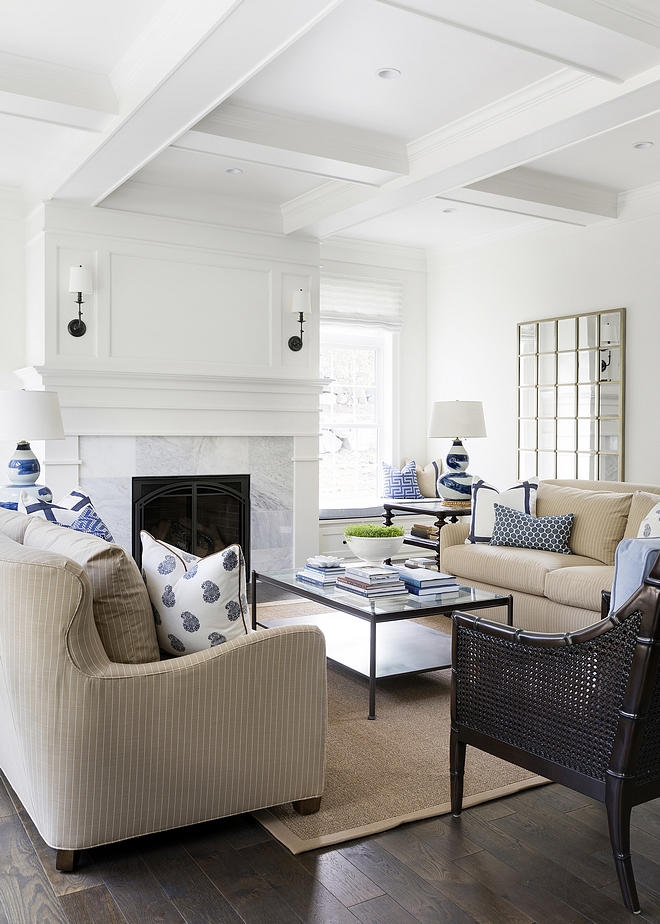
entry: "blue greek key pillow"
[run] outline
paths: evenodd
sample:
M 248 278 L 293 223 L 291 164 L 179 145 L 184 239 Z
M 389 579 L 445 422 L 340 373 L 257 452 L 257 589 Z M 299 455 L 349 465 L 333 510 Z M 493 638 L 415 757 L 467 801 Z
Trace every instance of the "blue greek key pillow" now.
M 572 555 L 568 542 L 573 524 L 574 514 L 536 517 L 495 503 L 495 522 L 490 545 L 534 549 Z
M 386 462 L 382 462 L 383 478 L 383 497 L 395 499 L 419 499 L 423 498 L 418 486 L 415 460 L 410 460 L 400 472 Z

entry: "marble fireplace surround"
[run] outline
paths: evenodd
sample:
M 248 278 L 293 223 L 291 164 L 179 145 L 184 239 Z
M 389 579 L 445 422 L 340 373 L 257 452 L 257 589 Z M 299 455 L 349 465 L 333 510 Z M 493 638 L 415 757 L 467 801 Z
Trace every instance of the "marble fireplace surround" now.
M 178 374 L 168 375 L 57 369 L 31 366 L 17 373 L 24 387 L 58 391 L 67 439 L 35 446 L 38 456 L 44 459 L 43 480 L 52 488 L 55 502 L 79 483 L 89 495 L 118 543 L 131 552 L 131 489 L 133 476 L 250 474 L 252 567 L 268 571 L 300 565 L 308 555 L 318 552 L 318 396 L 324 384 L 319 379 L 264 378 Z

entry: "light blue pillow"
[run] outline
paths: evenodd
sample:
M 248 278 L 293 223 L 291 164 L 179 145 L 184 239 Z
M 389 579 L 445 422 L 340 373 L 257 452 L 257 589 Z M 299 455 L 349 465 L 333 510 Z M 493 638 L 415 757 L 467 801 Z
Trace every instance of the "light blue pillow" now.
M 612 588 L 610 613 L 614 612 L 623 605 L 642 584 L 653 566 L 660 551 L 660 537 L 648 538 L 635 538 L 623 539 L 617 546 L 615 557 L 615 567 Z
M 36 516 L 61 526 L 92 535 L 110 542 L 114 540 L 108 528 L 94 509 L 89 498 L 80 492 L 73 492 L 65 498 L 61 505 L 52 504 L 34 497 L 22 490 L 18 504 L 18 512 Z M 69 500 L 73 504 L 72 508 L 65 505 Z
M 533 549 L 565 554 L 572 554 L 568 542 L 573 524 L 574 514 L 537 517 L 495 503 L 495 524 L 489 545 Z
M 392 466 L 385 462 L 382 463 L 383 475 L 383 496 L 392 499 L 423 499 L 417 480 L 415 460 L 410 460 L 400 472 Z

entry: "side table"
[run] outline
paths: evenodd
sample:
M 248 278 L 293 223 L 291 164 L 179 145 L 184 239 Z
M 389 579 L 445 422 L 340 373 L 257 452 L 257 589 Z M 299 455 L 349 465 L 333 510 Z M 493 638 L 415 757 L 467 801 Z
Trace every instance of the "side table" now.
M 459 516 L 470 515 L 471 507 L 459 508 L 443 504 L 441 500 L 431 500 L 424 501 L 387 501 L 383 503 L 384 511 L 384 525 L 391 526 L 397 511 L 408 513 L 415 513 L 428 516 L 436 516 L 435 524 L 440 532 L 447 522 L 456 523 Z M 429 549 L 435 552 L 438 567 L 440 571 L 440 540 L 426 540 L 406 535 L 404 543 L 418 547 Z

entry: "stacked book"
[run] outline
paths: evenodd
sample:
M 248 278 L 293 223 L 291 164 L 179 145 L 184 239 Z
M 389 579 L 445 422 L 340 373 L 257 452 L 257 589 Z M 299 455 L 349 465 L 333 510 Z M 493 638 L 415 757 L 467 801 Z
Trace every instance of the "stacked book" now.
M 454 576 L 440 572 L 419 568 L 404 568 L 399 568 L 399 576 L 409 593 L 418 598 L 430 597 L 445 594 L 456 594 L 460 588 Z
M 428 540 L 438 540 L 439 529 L 437 525 L 417 524 L 413 524 L 410 533 L 411 536 Z
M 407 568 L 423 568 L 437 571 L 437 557 L 428 557 L 419 556 L 404 560 L 403 566 Z
M 407 593 L 406 585 L 400 580 L 398 571 L 393 568 L 369 565 L 347 567 L 344 575 L 337 578 L 336 588 L 370 598 L 385 596 L 403 595 Z
M 298 580 L 318 586 L 329 586 L 334 585 L 339 575 L 344 575 L 345 569 L 343 565 L 343 558 L 339 558 L 331 556 L 318 555 L 307 559 L 304 568 L 296 573 L 296 577 Z

